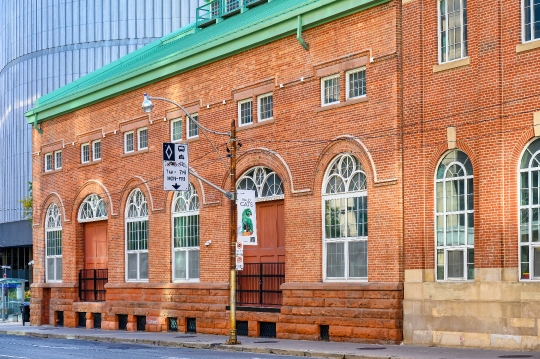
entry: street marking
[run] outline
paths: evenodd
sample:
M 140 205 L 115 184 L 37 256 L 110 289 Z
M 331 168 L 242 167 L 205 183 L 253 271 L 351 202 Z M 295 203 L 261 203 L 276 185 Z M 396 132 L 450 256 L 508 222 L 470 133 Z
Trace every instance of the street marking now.
M 24 359 L 28 359 L 30 358 L 24 357 L 14 356 L 4 355 L 0 354 L 0 357 L 3 358 L 9 358 Z
M 74 347 L 67 347 L 55 346 L 37 345 L 34 344 L 31 346 L 36 347 L 44 348 L 61 349 L 72 349 L 77 350 L 80 348 Z

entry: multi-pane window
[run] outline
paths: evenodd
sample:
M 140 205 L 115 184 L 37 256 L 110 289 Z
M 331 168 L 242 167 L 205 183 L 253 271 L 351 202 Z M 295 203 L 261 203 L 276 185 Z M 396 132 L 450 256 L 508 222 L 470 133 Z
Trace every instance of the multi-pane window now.
M 188 191 L 177 192 L 173 201 L 173 257 L 174 261 L 173 270 L 173 274 L 174 280 L 199 280 L 199 256 L 200 252 L 199 245 L 199 206 L 198 197 L 195 189 L 191 183 Z
M 255 198 L 256 202 L 283 199 L 284 197 L 283 183 L 277 173 L 265 167 L 257 166 L 244 173 L 237 181 L 237 189 L 242 190 L 251 190 L 255 191 Z
M 188 131 L 187 136 L 189 138 L 197 137 L 199 134 L 199 130 L 197 124 L 189 118 L 189 115 L 187 118 L 188 127 Z M 198 114 L 194 114 L 190 116 L 194 119 L 194 120 L 198 122 L 199 121 Z
M 435 185 L 436 189 L 436 268 L 437 280 L 474 280 L 474 202 L 473 179 L 473 168 L 469 158 L 464 152 L 457 150 L 452 150 L 445 155 L 437 169 Z
M 340 103 L 340 76 L 341 75 L 338 74 L 327 77 L 321 79 L 321 99 L 322 105 L 329 105 L 335 103 Z
M 240 126 L 250 124 L 253 122 L 252 113 L 252 99 L 249 99 L 238 102 L 238 112 L 239 122 Z
M 364 96 L 366 95 L 366 72 L 365 68 L 360 68 L 362 69 L 357 69 L 349 71 L 346 75 L 347 81 L 347 99 L 351 99 Z
M 90 144 L 88 143 L 86 143 L 81 145 L 81 163 L 86 163 L 90 162 Z
M 127 203 L 126 214 L 126 262 L 127 266 L 126 273 L 126 280 L 131 281 L 148 281 L 148 236 L 149 232 L 148 225 L 148 204 L 141 190 L 135 189 L 130 195 Z
M 148 133 L 147 128 L 142 128 L 137 130 L 138 136 L 138 150 L 140 150 L 148 148 Z
M 273 95 L 274 94 L 270 93 L 269 94 L 265 94 L 258 97 L 258 120 L 260 121 L 270 119 L 274 118 L 273 117 Z
M 467 17 L 466 0 L 439 0 L 439 62 L 442 63 L 467 57 L 468 53 L 467 32 Z
M 44 167 L 46 172 L 51 171 L 53 168 L 53 160 L 52 153 L 46 153 L 44 157 L 44 162 L 45 160 Z
M 134 133 L 133 131 L 129 131 L 129 132 L 124 133 L 124 152 L 126 153 L 133 152 L 134 150 Z
M 323 235 L 324 249 L 324 260 L 323 271 L 325 280 L 366 280 L 368 275 L 368 229 L 366 176 L 362 166 L 356 157 L 346 154 L 341 154 L 336 157 L 330 165 L 326 175 L 323 187 L 324 225 Z
M 61 150 L 54 152 L 55 161 L 54 166 L 55 170 L 57 169 L 61 169 L 62 167 L 62 152 Z
M 104 220 L 108 219 L 108 215 L 105 202 L 103 200 L 99 195 L 95 194 L 91 194 L 84 199 L 79 209 L 78 216 L 78 220 L 80 223 Z
M 93 161 L 100 160 L 101 158 L 101 140 L 97 140 L 92 142 L 92 151 Z
M 47 211 L 45 223 L 46 244 L 46 282 L 62 282 L 62 227 L 60 211 L 57 204 L 53 203 L 49 207 Z
M 182 120 L 183 119 L 179 118 L 171 121 L 171 141 L 178 141 L 182 139 Z
M 523 0 L 523 42 L 526 42 L 540 39 L 540 0 Z
M 520 163 L 520 189 L 519 208 L 520 214 L 519 216 L 520 222 L 519 246 L 520 280 L 540 280 L 540 221 L 539 217 L 540 209 L 540 139 L 537 139 L 526 148 Z

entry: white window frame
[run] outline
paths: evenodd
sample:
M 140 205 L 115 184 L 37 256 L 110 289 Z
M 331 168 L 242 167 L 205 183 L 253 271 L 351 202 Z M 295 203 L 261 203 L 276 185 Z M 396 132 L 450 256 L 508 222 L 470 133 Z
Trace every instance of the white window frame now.
M 172 142 L 177 142 L 182 140 L 183 138 L 183 133 L 182 118 L 180 117 L 181 118 L 176 118 L 171 120 L 170 123 L 171 141 Z M 174 137 L 174 126 L 176 123 L 180 123 L 180 138 L 176 139 Z
M 238 123 L 239 127 L 251 125 L 254 123 L 253 112 L 253 100 L 252 98 L 248 98 L 240 101 L 238 101 Z M 251 103 L 251 122 L 242 124 L 242 116 L 241 105 L 246 103 Z
M 50 153 L 46 153 L 44 156 L 44 170 L 45 172 L 49 172 L 53 170 L 53 154 L 52 152 Z
M 171 235 L 172 241 L 172 274 L 173 282 L 200 282 L 200 213 L 198 204 L 196 210 L 190 210 L 178 212 L 175 212 L 175 208 L 179 197 L 183 195 L 183 192 L 176 192 L 174 198 L 172 205 L 172 231 Z M 193 216 L 198 216 L 199 236 L 199 246 L 187 247 L 175 247 L 175 219 L 181 217 L 190 217 Z M 186 269 L 186 278 L 175 278 L 176 268 L 176 262 L 175 258 L 176 252 L 187 252 Z M 195 278 L 189 278 L 189 258 L 190 252 L 195 252 L 195 251 L 199 253 L 199 277 Z M 191 182 L 189 185 L 190 189 L 193 194 L 191 200 L 197 197 L 197 204 L 198 202 L 198 196 L 196 191 Z
M 346 100 L 348 100 L 366 97 L 367 95 L 367 84 L 366 71 L 366 67 L 360 67 L 362 68 L 353 69 L 346 72 Z M 365 84 L 365 93 L 362 95 L 353 97 L 349 97 L 350 91 L 350 76 L 359 72 L 364 72 Z
M 534 0 L 525 0 L 521 0 L 521 17 L 522 39 L 522 43 L 527 43 L 536 41 L 540 41 L 540 37 L 535 39 L 534 34 L 534 25 L 535 21 L 534 10 Z M 531 34 L 531 38 L 530 40 L 526 40 L 525 35 L 526 26 L 525 21 L 525 2 L 527 1 L 530 3 L 531 13 L 531 22 L 529 25 Z M 540 19 L 537 20 L 540 21 Z
M 58 261 L 60 261 L 63 270 L 62 259 L 62 254 L 58 255 L 47 255 L 48 247 L 48 233 L 60 231 L 61 239 L 63 234 L 62 227 L 62 221 L 59 207 L 56 203 L 52 203 L 49 207 L 47 211 L 45 222 L 45 276 L 46 282 L 57 283 L 62 283 L 62 273 L 60 273 L 60 280 L 58 280 L 58 272 L 57 274 L 58 266 Z M 48 274 L 49 268 L 48 259 L 53 259 L 54 265 L 54 278 L 50 279 Z M 56 218 L 52 219 L 55 223 L 53 227 L 50 226 L 49 218 L 54 214 Z M 62 250 L 62 245 L 60 246 L 61 250 Z
M 62 167 L 62 150 L 58 150 L 54 152 L 54 169 L 57 170 L 61 169 Z M 58 162 L 58 155 L 60 159 Z
M 147 213 L 145 217 L 141 215 L 142 211 L 142 202 L 141 204 L 141 208 L 138 208 L 138 216 L 134 217 L 129 217 L 130 204 L 132 197 L 137 195 L 137 192 L 141 192 L 141 193 L 148 212 L 148 203 L 144 194 L 140 189 L 135 189 L 129 195 L 125 211 L 125 282 L 148 282 L 149 278 L 145 278 L 141 279 L 141 272 L 140 263 L 141 265 L 140 254 L 145 252 L 148 256 L 148 277 L 150 276 L 149 254 L 149 250 L 147 249 L 128 250 L 128 240 L 129 236 L 128 229 L 128 225 L 129 223 L 146 221 L 148 228 L 148 236 L 149 238 L 150 233 L 149 226 L 149 218 Z M 129 279 L 128 264 L 128 255 L 133 253 L 137 253 L 137 279 Z M 150 243 L 150 237 L 147 242 L 147 246 Z
M 442 55 L 441 50 L 442 46 L 441 25 L 441 0 L 437 0 L 437 25 L 438 47 L 437 51 L 438 57 L 438 64 L 448 63 L 460 60 L 468 57 L 468 45 L 467 48 L 467 54 L 463 56 L 465 47 L 463 46 L 464 42 L 464 27 L 467 26 L 467 32 L 468 30 L 468 24 L 464 24 L 463 17 L 463 0 L 459 0 L 460 2 L 461 28 L 460 27 L 461 33 L 460 32 L 461 40 L 460 44 L 461 46 L 461 57 L 450 60 L 448 60 L 449 49 L 448 36 L 448 16 L 446 21 L 447 26 L 445 32 L 447 37 L 446 54 L 446 60 L 442 62 Z M 448 0 L 446 0 L 447 10 L 448 8 Z M 468 41 L 468 32 L 467 34 L 467 43 Z M 448 11 L 445 13 L 448 15 Z M 467 7 L 468 10 L 468 4 Z
M 146 149 L 148 149 L 148 142 L 149 138 L 148 133 L 148 128 L 146 127 L 141 128 L 137 129 L 137 145 L 138 151 Z M 146 133 L 146 146 L 144 147 L 142 147 L 141 142 L 142 144 L 141 138 L 141 134 L 144 130 Z
M 339 73 L 321 78 L 321 106 L 327 106 L 337 104 L 341 102 L 341 88 L 340 79 L 341 75 L 342 74 Z M 338 100 L 333 102 L 330 102 L 326 103 L 325 90 L 326 90 L 325 83 L 328 80 L 335 79 L 333 78 L 338 78 L 338 85 L 339 89 L 338 94 Z
M 367 282 L 369 277 L 369 231 L 367 236 L 331 238 L 326 238 L 326 200 L 344 199 L 357 198 L 364 197 L 368 202 L 367 179 L 366 179 L 366 189 L 355 191 L 347 191 L 343 193 L 333 194 L 325 194 L 327 184 L 332 176 L 330 173 L 335 163 L 342 160 L 347 154 L 340 154 L 329 164 L 324 177 L 321 200 L 322 214 L 322 249 L 323 259 L 322 264 L 323 282 Z M 367 273 L 367 277 L 349 277 L 349 243 L 365 242 L 367 246 L 366 267 Z M 344 277 L 328 277 L 327 272 L 327 243 L 344 243 Z M 360 165 L 348 179 L 351 180 L 357 171 L 365 172 L 360 161 L 357 161 Z M 369 226 L 369 217 L 366 226 Z M 369 210 L 369 205 L 366 209 Z
M 186 125 L 187 123 L 186 130 L 186 138 L 188 139 L 195 138 L 199 137 L 199 126 L 193 122 L 189 116 L 186 116 Z M 191 136 L 190 135 L 190 128 L 192 124 L 197 127 L 197 135 Z M 192 117 L 196 117 L 196 120 L 198 123 L 199 119 L 198 113 L 191 114 Z
M 87 143 L 83 143 L 80 148 L 81 150 L 81 163 L 89 163 L 91 160 L 90 148 L 90 144 L 88 141 Z M 85 160 L 84 150 L 85 146 L 88 150 L 88 158 L 89 159 Z
M 92 160 L 95 161 L 101 160 L 102 149 L 101 146 L 101 140 L 96 140 L 92 142 Z M 99 144 L 99 157 L 96 157 L 96 145 Z
M 257 116 L 258 122 L 266 121 L 268 120 L 272 120 L 273 118 L 274 105 L 273 102 L 273 91 L 269 93 L 263 94 L 258 96 L 257 99 Z M 261 100 L 268 97 L 272 97 L 272 116 L 271 116 L 267 118 L 262 118 L 262 114 L 261 110 L 262 108 L 261 104 Z
M 131 153 L 135 151 L 135 138 L 134 131 L 128 131 L 124 133 L 124 153 Z M 128 150 L 127 145 L 127 139 L 128 135 L 131 135 L 133 144 L 132 145 L 133 148 L 130 150 Z

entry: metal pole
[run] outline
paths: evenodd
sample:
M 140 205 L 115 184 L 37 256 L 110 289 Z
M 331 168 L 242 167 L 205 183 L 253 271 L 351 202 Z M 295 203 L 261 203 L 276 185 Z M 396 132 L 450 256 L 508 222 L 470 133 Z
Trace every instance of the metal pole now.
M 237 340 L 236 321 L 236 242 L 237 238 L 236 227 L 236 153 L 237 146 L 236 131 L 236 124 L 234 119 L 231 124 L 231 135 L 230 140 L 231 144 L 230 155 L 231 153 L 230 178 L 230 192 L 234 196 L 230 203 L 230 332 L 227 344 L 231 345 L 240 344 Z
M 5 320 L 5 316 L 4 318 L 5 312 L 5 308 L 4 291 L 4 283 L 2 282 L 1 290 L 2 290 L 1 294 L 2 300 L 2 321 L 4 324 Z

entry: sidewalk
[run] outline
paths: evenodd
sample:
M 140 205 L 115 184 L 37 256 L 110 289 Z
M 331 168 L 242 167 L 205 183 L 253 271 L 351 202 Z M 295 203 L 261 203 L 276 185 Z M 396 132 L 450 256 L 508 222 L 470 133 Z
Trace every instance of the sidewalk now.
M 37 337 L 44 338 L 71 339 L 108 342 L 133 343 L 171 347 L 181 347 L 233 351 L 239 351 L 263 354 L 273 354 L 310 357 L 352 359 L 380 359 L 384 358 L 401 359 L 464 359 L 525 358 L 540 358 L 540 352 L 529 352 L 452 348 L 407 346 L 403 345 L 373 345 L 353 343 L 323 342 L 243 337 L 238 338 L 241 344 L 236 346 L 225 345 L 226 336 L 196 334 L 107 331 L 96 329 L 72 328 L 44 326 L 39 327 L 23 326 L 19 323 L 0 323 L 0 334 Z

